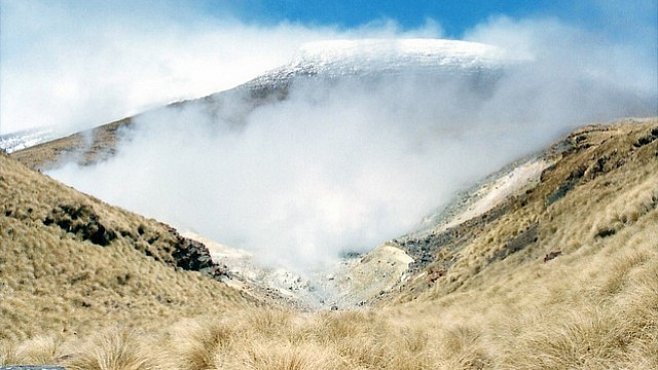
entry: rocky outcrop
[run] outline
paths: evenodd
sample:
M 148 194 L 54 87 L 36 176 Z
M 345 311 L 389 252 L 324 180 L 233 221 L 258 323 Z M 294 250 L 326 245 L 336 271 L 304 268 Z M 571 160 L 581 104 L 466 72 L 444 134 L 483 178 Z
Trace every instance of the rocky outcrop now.
M 94 244 L 101 246 L 107 246 L 118 236 L 115 232 L 109 229 L 99 221 L 99 217 L 88 205 L 74 205 L 62 204 L 54 208 L 47 217 L 43 220 L 43 224 L 47 226 L 54 224 L 58 226 L 63 230 L 79 236 L 83 240 L 87 240 Z
M 649 144 L 655 140 L 658 139 L 658 127 L 656 127 L 652 129 L 650 133 L 646 135 L 641 137 L 634 143 L 634 147 L 639 148 L 645 145 Z
M 576 186 L 585 173 L 586 168 L 583 166 L 581 166 L 576 169 L 572 171 L 566 179 L 560 185 L 556 190 L 547 197 L 546 204 L 549 205 L 557 201 L 562 198 L 571 190 Z
M 174 233 L 176 241 L 174 245 L 174 249 L 172 256 L 175 260 L 176 265 L 184 270 L 199 271 L 207 274 L 216 279 L 220 279 L 224 277 L 230 277 L 227 266 L 218 264 L 213 261 L 211 257 L 208 249 L 203 243 L 183 237 L 174 229 L 170 227 L 170 232 Z
M 229 276 L 227 267 L 216 263 L 212 261 L 209 251 L 203 243 L 183 237 L 173 228 L 163 224 L 168 235 L 146 230 L 143 225 L 138 226 L 136 233 L 126 230 L 121 230 L 114 228 L 107 222 L 102 222 L 100 216 L 94 212 L 93 208 L 85 204 L 61 204 L 53 208 L 50 212 L 42 221 L 45 226 L 55 225 L 66 232 L 76 235 L 80 240 L 87 241 L 99 246 L 108 247 L 118 237 L 130 239 L 138 249 L 148 256 L 160 262 L 189 271 L 198 271 L 208 275 L 217 280 Z

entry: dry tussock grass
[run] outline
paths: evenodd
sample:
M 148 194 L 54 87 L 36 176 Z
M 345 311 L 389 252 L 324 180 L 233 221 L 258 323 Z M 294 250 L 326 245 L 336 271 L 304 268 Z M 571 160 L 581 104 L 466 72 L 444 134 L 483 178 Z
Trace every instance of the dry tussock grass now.
M 221 312 L 230 307 L 240 307 L 254 304 L 254 299 L 198 273 L 174 268 L 171 263 L 171 245 L 174 238 L 165 225 L 107 205 L 28 169 L 3 155 L 0 159 L 0 340 L 14 342 L 45 335 L 89 335 L 106 326 L 108 322 L 117 322 L 136 327 L 154 327 L 166 322 L 173 323 L 183 316 L 191 316 L 209 312 Z M 116 238 L 107 246 L 98 245 L 53 223 L 48 225 L 44 220 L 52 216 L 52 210 L 62 204 L 82 206 L 97 216 L 99 223 L 116 232 Z
M 459 257 L 446 273 L 422 292 L 403 290 L 400 301 L 357 310 L 304 313 L 290 310 L 227 305 L 224 291 L 205 301 L 207 312 L 200 316 L 183 308 L 188 302 L 172 308 L 157 306 L 121 317 L 126 328 L 118 329 L 108 321 L 79 324 L 110 328 L 100 334 L 73 335 L 69 332 L 52 336 L 20 335 L 0 345 L 0 363 L 21 362 L 55 362 L 77 369 L 381 369 L 658 369 L 658 160 L 658 140 L 637 148 L 632 144 L 658 124 L 655 120 L 641 124 L 611 126 L 607 131 L 593 127 L 578 133 L 580 148 L 567 153 L 526 198 L 512 200 L 509 212 L 488 224 L 456 253 Z M 23 279 L 28 288 L 15 289 L 11 304 L 3 306 L 3 316 L 11 311 L 7 307 L 19 307 L 21 313 L 7 316 L 4 322 L 23 327 L 22 313 L 34 319 L 33 307 L 48 307 L 47 301 L 39 301 L 41 265 L 42 249 L 34 248 L 22 262 L 24 271 L 12 270 L 12 279 Z M 538 240 L 513 253 L 493 259 L 505 244 L 532 226 L 536 224 Z M 557 201 L 546 202 L 576 168 L 585 164 L 586 170 L 578 183 Z M 138 302 L 134 295 L 158 284 L 127 288 L 109 284 L 106 291 L 123 295 L 127 302 Z M 113 248 L 94 251 L 109 255 L 84 255 L 91 261 L 130 255 L 129 249 Z M 186 277 L 177 273 L 160 281 L 164 284 L 179 284 L 190 290 Z M 603 155 L 612 158 L 606 163 L 622 163 L 597 172 L 596 163 Z M 147 274 L 167 275 L 147 261 L 139 268 Z M 37 235 L 28 244 L 49 246 L 48 235 Z M 81 308 L 48 316 L 55 322 L 58 315 L 76 316 Z M 544 263 L 543 256 L 556 249 L 563 254 Z M 56 290 L 55 284 L 68 284 L 47 273 L 43 278 L 57 280 L 47 287 Z M 59 326 L 39 323 L 45 334 Z M 59 259 L 50 261 L 56 274 L 61 269 Z M 166 312 L 178 312 L 185 319 L 173 320 Z M 101 319 L 105 311 L 82 317 Z M 95 284 L 108 284 L 104 279 L 89 279 Z M 5 339 L 15 331 L 6 329 Z M 153 321 L 163 324 L 155 329 Z M 193 284 L 204 284 L 200 278 Z
M 656 262 L 658 256 L 654 255 L 651 270 L 639 265 L 629 271 L 622 291 L 611 298 L 604 287 L 605 279 L 600 279 L 601 287 L 592 288 L 576 280 L 580 292 L 539 294 L 532 289 L 519 291 L 554 304 L 527 305 L 523 299 L 493 298 L 482 299 L 477 293 L 463 295 L 447 307 L 436 306 L 431 302 L 411 303 L 399 307 L 374 310 L 302 314 L 294 312 L 257 309 L 233 312 L 222 318 L 203 317 L 185 320 L 154 334 L 109 332 L 102 340 L 87 338 L 81 350 L 58 362 L 73 368 L 104 369 L 160 368 L 173 369 L 456 369 L 489 368 L 517 369 L 572 368 L 604 369 L 615 368 L 656 368 L 658 322 Z M 44 346 L 41 362 L 53 362 L 62 351 L 53 351 L 52 347 Z M 24 361 L 35 358 L 16 352 L 14 359 Z M 577 276 L 586 282 L 589 275 L 586 271 Z M 561 300 L 552 300 L 551 294 L 561 294 Z M 65 343 L 58 348 L 72 347 Z
M 81 348 L 63 359 L 68 369 L 77 370 L 111 370 L 115 369 L 134 370 L 144 370 L 167 369 L 161 362 L 160 355 L 156 349 L 149 345 L 151 341 L 130 331 L 115 328 L 95 335 L 88 341 L 82 344 Z

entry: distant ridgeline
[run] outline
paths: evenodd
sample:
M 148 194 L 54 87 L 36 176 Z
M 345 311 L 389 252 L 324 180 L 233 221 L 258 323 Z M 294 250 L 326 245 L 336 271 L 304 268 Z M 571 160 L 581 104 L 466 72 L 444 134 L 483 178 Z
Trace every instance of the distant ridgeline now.
M 386 83 L 411 79 L 414 83 L 429 86 L 452 82 L 466 83 L 471 92 L 486 97 L 507 68 L 520 64 L 523 60 L 511 58 L 502 50 L 493 46 L 470 42 L 432 39 L 367 39 L 363 40 L 336 40 L 316 42 L 304 45 L 290 63 L 267 72 L 237 87 L 201 98 L 168 104 L 168 108 L 182 109 L 188 107 L 199 108 L 210 116 L 241 127 L 247 115 L 257 107 L 287 99 L 292 85 L 336 84 L 340 82 L 355 83 Z M 51 141 L 56 136 L 53 130 L 43 129 L 20 132 L 0 136 L 0 146 L 20 161 L 33 168 L 49 169 L 63 161 L 74 161 L 84 166 L 115 155 L 118 133 L 130 134 L 123 129 L 132 125 L 137 117 L 158 112 L 159 108 L 154 110 L 103 125 L 96 128 Z

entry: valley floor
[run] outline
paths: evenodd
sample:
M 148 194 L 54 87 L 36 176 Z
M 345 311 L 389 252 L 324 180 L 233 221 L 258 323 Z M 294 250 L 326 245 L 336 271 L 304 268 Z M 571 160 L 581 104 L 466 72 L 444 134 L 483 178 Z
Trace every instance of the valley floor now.
M 390 243 L 415 261 L 400 258 L 409 268 L 385 293 L 371 292 L 365 306 L 346 309 L 305 312 L 264 300 L 256 293 L 240 292 L 197 271 L 187 271 L 167 265 L 181 242 L 159 224 L 88 199 L 2 156 L 2 192 L 0 285 L 0 364 L 27 363 L 58 363 L 69 369 L 582 369 L 658 369 L 658 119 L 645 119 L 581 128 L 560 143 L 562 149 L 551 154 L 553 161 L 530 187 L 517 190 L 476 217 L 458 225 L 442 223 Z M 109 246 L 99 247 L 83 237 L 42 221 L 52 215 L 52 200 L 89 204 L 98 223 L 120 231 Z M 378 257 L 374 252 L 360 259 L 364 264 Z M 85 264 L 91 266 L 87 275 L 79 276 Z M 61 264 L 62 258 L 76 260 L 70 265 Z M 42 253 L 57 254 L 56 258 L 43 257 Z

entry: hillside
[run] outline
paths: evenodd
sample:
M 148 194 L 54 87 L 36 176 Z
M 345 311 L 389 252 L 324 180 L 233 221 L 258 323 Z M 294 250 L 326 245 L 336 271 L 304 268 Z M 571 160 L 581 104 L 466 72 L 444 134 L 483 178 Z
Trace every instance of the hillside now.
M 174 322 L 178 317 L 259 304 L 255 298 L 230 288 L 219 281 L 225 278 L 223 267 L 212 262 L 205 246 L 182 237 L 172 227 L 116 208 L 69 188 L 2 155 L 0 159 L 0 198 L 1 202 L 0 231 L 0 340 L 16 341 L 46 333 L 76 332 L 80 335 L 88 335 L 112 322 L 124 323 L 128 326 L 142 325 L 151 326 L 158 325 L 152 318 L 157 317 L 159 322 Z
M 111 207 L 67 188 L 2 156 L 2 227 L 3 329 L 0 363 L 24 362 L 61 363 L 71 368 L 108 369 L 471 369 L 658 368 L 658 119 L 629 119 L 610 124 L 583 127 L 529 161 L 485 183 L 446 212 L 429 217 L 422 229 L 397 238 L 349 263 L 340 276 L 331 276 L 332 284 L 344 290 L 346 304 L 336 311 L 303 312 L 282 308 L 251 308 L 254 301 L 199 273 L 173 270 L 172 252 L 165 240 L 178 240 L 166 226 Z M 84 204 L 84 216 L 116 234 L 106 247 L 93 244 L 84 228 L 66 233 L 54 219 L 73 204 Z M 149 247 L 147 235 L 159 233 L 163 242 Z M 105 307 L 102 300 L 126 305 L 121 311 Z M 64 326 L 73 321 L 77 336 Z M 78 280 L 78 272 L 89 272 Z
M 95 128 L 71 134 L 67 136 L 28 147 L 11 153 L 12 157 L 31 168 L 43 170 L 48 170 L 56 167 L 62 163 L 73 162 L 83 166 L 89 165 L 112 157 L 116 152 L 123 134 L 130 138 L 130 130 L 134 127 L 136 120 L 143 116 L 153 113 L 157 114 L 159 110 L 157 109 L 95 127 Z M 248 112 L 257 106 L 281 99 L 285 97 L 287 86 L 280 86 L 273 89 L 271 86 L 251 86 L 247 85 L 221 92 L 199 99 L 172 103 L 161 109 L 198 108 L 206 112 L 213 117 L 220 116 L 229 122 L 240 124 Z M 244 111 L 239 109 L 234 112 L 230 106 L 234 105 L 244 107 Z
M 610 246 L 625 246 L 631 242 L 656 246 L 656 206 L 658 202 L 658 148 L 655 141 L 658 137 L 658 121 L 654 120 L 629 120 L 609 125 L 592 125 L 575 131 L 541 156 L 545 167 L 535 184 L 531 183 L 484 211 L 456 225 L 440 224 L 421 233 L 411 234 L 396 241 L 399 247 L 420 261 L 424 272 L 406 284 L 405 300 L 423 297 L 441 296 L 463 288 L 481 287 L 488 268 L 510 270 L 535 260 L 534 268 L 556 258 L 563 260 L 572 255 L 595 253 Z M 422 281 L 421 277 L 430 281 L 429 287 Z

